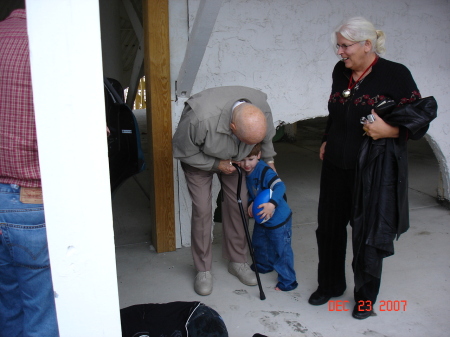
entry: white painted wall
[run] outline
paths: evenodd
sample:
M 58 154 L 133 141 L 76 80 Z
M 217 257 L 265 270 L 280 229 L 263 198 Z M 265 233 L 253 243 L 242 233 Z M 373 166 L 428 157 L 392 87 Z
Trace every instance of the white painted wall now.
M 306 119 L 327 115 L 327 102 L 331 87 L 331 71 L 338 60 L 330 41 L 331 32 L 342 20 L 354 16 L 364 16 L 387 34 L 385 58 L 405 64 L 411 71 L 423 96 L 435 96 L 439 105 L 438 118 L 432 123 L 427 137 L 440 164 L 442 180 L 438 196 L 449 201 L 450 181 L 450 124 L 448 79 L 450 74 L 450 19 L 450 4 L 448 0 L 407 0 L 401 1 L 381 0 L 224 0 L 193 89 L 194 94 L 207 88 L 226 85 L 243 85 L 259 89 L 268 94 L 276 125 L 282 122 L 290 123 Z M 192 25 L 200 0 L 177 1 L 170 0 L 171 71 L 174 84 L 184 55 L 188 26 L 184 16 L 189 15 L 189 28 Z M 183 245 L 190 245 L 190 201 L 181 168 L 175 164 L 175 178 L 177 182 L 176 198 L 179 202 L 180 213 L 179 224 Z M 173 103 L 173 121 L 175 129 L 182 111 L 184 99 Z
M 121 336 L 110 188 L 109 184 L 103 82 L 98 0 L 27 0 L 28 27 L 30 42 L 33 88 L 49 248 L 60 333 L 61 337 L 100 336 L 117 337 Z

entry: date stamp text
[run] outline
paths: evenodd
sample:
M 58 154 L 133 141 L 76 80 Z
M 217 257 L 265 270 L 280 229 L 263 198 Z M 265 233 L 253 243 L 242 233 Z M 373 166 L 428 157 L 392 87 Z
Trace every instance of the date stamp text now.
M 384 311 L 407 311 L 407 300 L 389 300 L 387 301 L 379 301 L 379 303 L 375 304 L 376 308 L 372 307 L 372 301 L 358 301 L 357 306 L 358 304 L 358 311 L 370 311 L 376 309 L 381 312 Z M 335 300 L 337 301 L 330 300 L 328 303 L 328 311 L 350 311 L 350 301 L 344 300 Z

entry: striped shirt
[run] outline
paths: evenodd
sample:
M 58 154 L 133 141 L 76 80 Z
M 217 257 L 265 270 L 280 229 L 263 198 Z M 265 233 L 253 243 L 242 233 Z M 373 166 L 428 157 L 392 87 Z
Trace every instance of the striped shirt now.
M 25 187 L 40 187 L 41 185 L 34 111 L 31 78 L 26 17 L 25 9 L 18 9 L 12 12 L 10 16 L 0 23 L 0 183 L 9 184 L 14 184 Z

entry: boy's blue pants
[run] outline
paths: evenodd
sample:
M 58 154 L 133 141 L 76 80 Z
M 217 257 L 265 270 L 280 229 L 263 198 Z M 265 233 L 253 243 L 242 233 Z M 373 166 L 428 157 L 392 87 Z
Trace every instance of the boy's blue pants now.
M 294 268 L 294 264 L 293 253 L 291 245 L 292 227 L 292 217 L 288 222 L 279 228 L 269 229 L 263 227 L 255 223 L 252 238 L 252 242 L 254 250 L 254 255 L 259 273 L 267 273 L 275 270 L 278 274 L 278 280 L 277 287 L 284 291 L 289 291 L 295 289 L 298 285 Z

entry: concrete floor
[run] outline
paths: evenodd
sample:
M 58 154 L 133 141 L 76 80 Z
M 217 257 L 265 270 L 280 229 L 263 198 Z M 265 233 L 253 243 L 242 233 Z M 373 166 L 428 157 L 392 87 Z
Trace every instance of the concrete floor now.
M 450 336 L 450 324 L 447 306 L 450 302 L 450 211 L 437 203 L 438 163 L 425 139 L 410 143 L 409 153 L 410 173 L 410 229 L 395 243 L 396 255 L 385 259 L 381 289 L 375 309 L 377 316 L 361 321 L 352 318 L 351 313 L 354 304 L 352 294 L 351 245 L 348 246 L 347 269 L 348 288 L 344 295 L 333 300 L 345 302 L 346 308 L 327 305 L 315 307 L 307 303 L 308 298 L 317 286 L 317 248 L 315 236 L 319 181 L 321 162 L 318 157 L 323 119 L 304 121 L 298 125 L 299 138 L 295 143 L 279 142 L 274 145 L 277 151 L 276 166 L 279 174 L 286 184 L 289 203 L 293 211 L 293 233 L 292 244 L 295 255 L 295 266 L 299 284 L 298 288 L 290 292 L 278 292 L 274 290 L 277 276 L 275 272 L 259 276 L 267 299 L 260 301 L 258 287 L 249 287 L 242 284 L 233 276 L 227 272 L 227 262 L 221 258 L 221 224 L 217 223 L 214 230 L 213 261 L 214 290 L 212 294 L 205 297 L 197 295 L 193 289 L 193 281 L 196 273 L 193 266 L 190 248 L 181 248 L 174 252 L 158 254 L 151 250 L 148 211 L 148 192 L 144 173 L 128 180 L 118 191 L 113 203 L 119 295 L 121 307 L 144 303 L 165 303 L 175 301 L 200 301 L 213 308 L 223 317 L 230 337 L 252 337 L 256 332 L 271 337 L 279 336 L 338 337 L 368 336 L 376 337 Z M 144 133 L 142 141 L 146 146 L 145 122 L 140 130 Z

